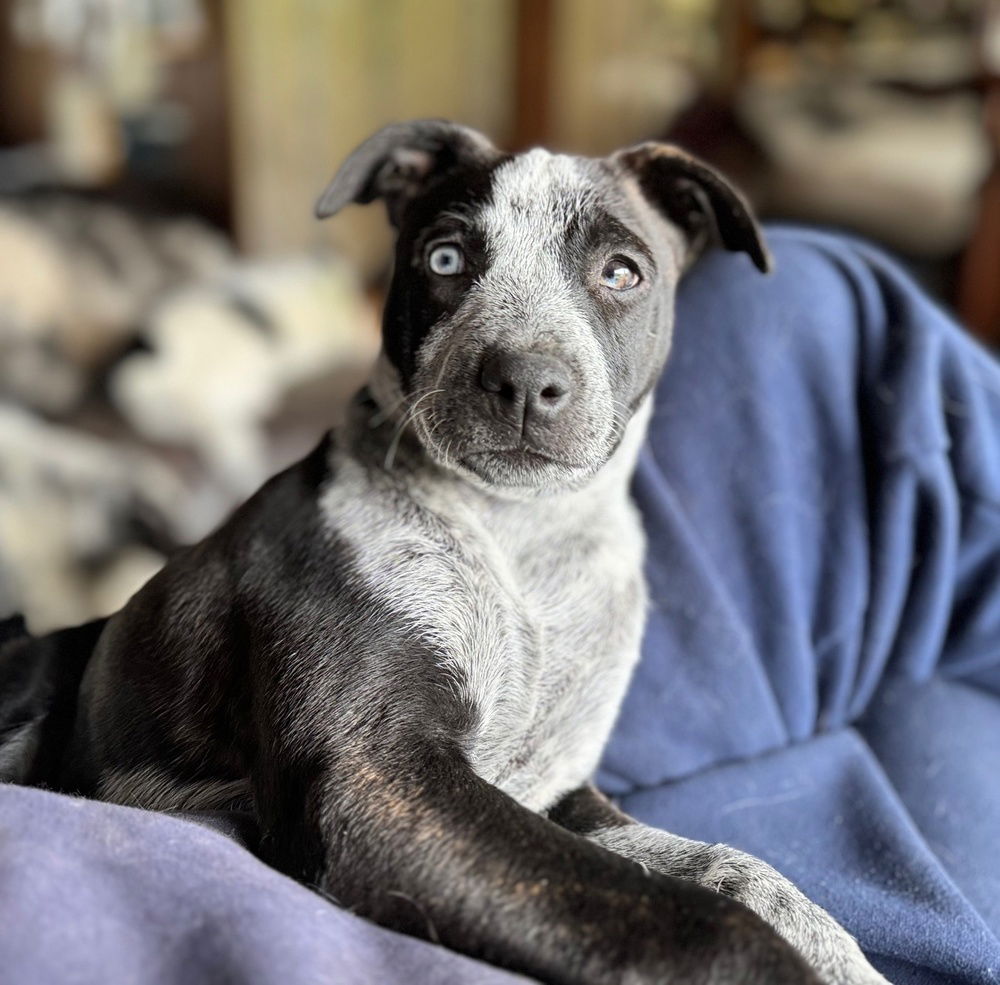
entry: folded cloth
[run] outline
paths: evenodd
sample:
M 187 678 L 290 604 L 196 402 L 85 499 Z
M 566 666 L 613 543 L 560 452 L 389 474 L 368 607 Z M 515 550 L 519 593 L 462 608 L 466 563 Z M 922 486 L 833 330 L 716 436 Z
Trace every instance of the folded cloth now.
M 1000 982 L 1000 451 L 1000 369 L 890 261 L 866 245 L 820 233 L 776 228 L 769 233 L 778 271 L 765 281 L 740 257 L 711 252 L 690 273 L 679 294 L 676 348 L 659 389 L 651 432 L 634 484 L 649 536 L 650 613 L 643 657 L 604 759 L 599 781 L 636 817 L 692 837 L 728 842 L 769 860 L 842 921 L 895 983 Z M 10 786 L 0 788 L 0 977 L 5 982 L 261 982 L 500 983 L 517 977 L 370 925 L 262 865 L 240 845 L 240 819 L 214 818 L 197 823 Z

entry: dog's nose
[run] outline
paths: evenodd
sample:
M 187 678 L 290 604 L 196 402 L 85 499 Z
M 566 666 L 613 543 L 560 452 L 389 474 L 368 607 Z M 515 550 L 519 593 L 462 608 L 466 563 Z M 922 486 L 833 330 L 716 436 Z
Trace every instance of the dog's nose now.
M 483 389 L 490 395 L 495 408 L 503 417 L 522 429 L 530 417 L 541 422 L 554 419 L 570 400 L 572 384 L 569 368 L 556 357 L 539 353 L 515 352 L 495 354 L 487 358 L 482 365 L 480 380 Z

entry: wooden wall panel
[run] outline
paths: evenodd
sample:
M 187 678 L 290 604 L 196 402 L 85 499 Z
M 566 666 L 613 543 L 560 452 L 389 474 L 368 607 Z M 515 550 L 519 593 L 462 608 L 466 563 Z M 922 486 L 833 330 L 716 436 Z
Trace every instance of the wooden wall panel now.
M 716 69 L 719 0 L 624 0 L 612 4 L 604 0 L 555 0 L 549 118 L 551 143 L 581 153 L 603 154 L 633 141 L 663 134 L 674 116 L 692 94 L 691 86 Z
M 312 204 L 337 165 L 356 144 L 382 123 L 418 116 L 446 116 L 481 127 L 502 142 L 508 138 L 512 127 L 515 5 L 508 0 L 308 0 L 229 0 L 226 7 L 236 227 L 240 243 L 252 253 L 276 253 L 329 242 L 337 243 L 370 270 L 385 257 L 387 242 L 381 208 L 353 209 L 331 222 L 320 224 L 311 217 Z

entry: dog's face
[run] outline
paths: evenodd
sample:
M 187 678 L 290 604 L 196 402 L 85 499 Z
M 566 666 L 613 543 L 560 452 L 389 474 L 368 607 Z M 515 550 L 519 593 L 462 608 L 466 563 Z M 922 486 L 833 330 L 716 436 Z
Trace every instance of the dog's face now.
M 398 232 L 395 268 L 384 315 L 382 360 L 372 382 L 378 402 L 398 408 L 434 462 L 480 484 L 519 495 L 580 485 L 606 462 L 622 438 L 626 425 L 657 379 L 670 346 L 675 289 L 693 246 L 713 232 L 730 249 L 745 251 L 763 271 L 769 262 L 758 229 L 743 200 L 719 175 L 670 145 L 646 144 L 600 160 L 551 154 L 541 149 L 514 156 L 500 152 L 481 134 L 439 120 L 389 126 L 357 148 L 318 202 L 318 215 L 331 215 L 349 202 L 384 198 Z

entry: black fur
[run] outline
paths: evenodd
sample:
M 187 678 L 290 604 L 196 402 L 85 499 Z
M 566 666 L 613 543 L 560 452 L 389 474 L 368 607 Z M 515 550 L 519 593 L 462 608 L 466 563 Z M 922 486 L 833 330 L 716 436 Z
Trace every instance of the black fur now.
M 453 308 L 457 298 L 489 261 L 480 231 L 454 217 L 489 202 L 492 173 L 505 156 L 482 166 L 470 165 L 454 168 L 431 183 L 424 194 L 408 203 L 402 218 L 396 245 L 394 271 L 383 315 L 383 345 L 387 356 L 399 372 L 404 390 L 410 390 L 417 352 L 431 326 Z M 421 275 L 425 250 L 432 241 L 460 240 L 466 253 L 467 266 L 463 274 L 442 282 Z
M 533 812 L 479 777 L 467 759 L 463 743 L 478 720 L 454 671 L 365 585 L 354 551 L 325 520 L 320 503 L 334 476 L 335 440 L 328 436 L 309 457 L 272 479 L 206 540 L 179 553 L 111 620 L 32 642 L 13 624 L 0 654 L 0 716 L 13 762 L 24 749 L 23 727 L 38 738 L 27 767 L 6 775 L 76 793 L 109 797 L 121 787 L 128 802 L 191 809 L 190 791 L 215 790 L 226 808 L 252 815 L 260 826 L 260 853 L 275 866 L 372 919 L 554 984 L 761 982 L 806 985 L 818 981 L 796 952 L 745 907 L 695 884 L 648 871 L 575 833 L 623 816 L 589 793 L 567 798 L 546 817 Z M 486 249 L 460 219 L 440 216 L 484 201 L 498 159 L 460 129 L 434 123 L 424 136 L 418 125 L 402 127 L 351 158 L 346 186 L 335 184 L 326 204 L 390 194 L 400 231 L 396 271 L 385 316 L 385 349 L 406 382 L 427 328 L 455 303 L 456 284 L 434 286 L 412 272 L 413 257 L 439 232 L 461 234 L 473 277 Z M 640 332 L 649 312 L 629 321 L 605 312 L 609 361 L 620 350 L 620 373 L 631 373 L 630 394 L 647 390 L 660 341 L 625 340 L 626 325 Z M 589 256 L 596 238 L 654 256 L 627 218 L 610 212 L 570 231 L 569 255 Z M 353 461 L 376 471 L 396 425 L 369 426 L 371 398 L 363 392 L 353 406 Z M 399 138 L 432 157 L 430 169 L 386 171 Z M 649 345 L 650 359 L 625 359 L 625 346 Z M 408 482 L 404 468 L 377 476 L 379 483 Z
M 0 782 L 17 782 L 36 785 L 50 782 L 63 756 L 74 726 L 79 685 L 94 646 L 107 621 L 102 619 L 74 628 L 62 630 L 39 639 L 29 637 L 22 619 L 17 617 L 0 622 Z
M 762 981 L 807 983 L 814 980 L 795 954 L 743 906 L 695 885 L 648 872 L 526 809 L 477 777 L 466 763 L 460 744 L 475 712 L 461 703 L 430 657 L 402 626 L 371 618 L 372 604 L 351 574 L 351 555 L 318 525 L 317 493 L 328 480 L 328 439 L 305 460 L 271 480 L 213 536 L 181 554 L 143 588 L 116 620 L 105 643 L 113 644 L 85 681 L 75 739 L 50 775 L 30 778 L 69 792 L 94 794 L 97 762 L 114 762 L 118 768 L 167 770 L 177 782 L 252 776 L 252 797 L 231 807 L 255 812 L 262 830 L 261 854 L 274 865 L 378 922 L 555 983 L 617 982 L 626 966 L 646 981 L 703 982 L 736 980 L 748 968 Z M 92 626 L 71 637 L 79 644 L 64 667 L 38 666 L 48 682 L 34 696 L 43 700 L 52 685 L 75 697 L 75 688 L 60 675 L 79 676 L 80 663 L 102 626 Z

